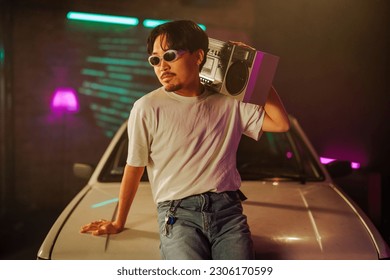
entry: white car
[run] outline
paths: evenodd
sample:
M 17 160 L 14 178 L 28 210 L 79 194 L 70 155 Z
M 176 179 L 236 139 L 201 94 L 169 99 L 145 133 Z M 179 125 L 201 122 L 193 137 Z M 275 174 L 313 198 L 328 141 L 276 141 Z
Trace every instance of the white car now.
M 248 218 L 258 259 L 298 259 L 302 260 L 341 259 L 388 259 L 390 255 L 389 248 L 374 225 L 358 206 L 333 182 L 329 174 L 343 173 L 351 169 L 347 162 L 333 162 L 328 167 L 320 163 L 319 158 L 296 120 L 291 117 L 291 130 L 286 133 L 264 133 L 259 143 L 243 136 L 237 156 L 237 166 L 242 177 L 242 185 L 241 190 L 247 198 L 243 203 L 244 211 Z M 74 260 L 85 259 L 136 259 L 141 260 L 160 259 L 156 207 L 152 199 L 150 186 L 146 177 L 141 183 L 130 211 L 125 230 L 119 234 L 113 235 L 95 236 L 80 233 L 80 226 L 98 219 L 113 220 L 116 214 L 120 182 L 125 163 L 127 148 L 126 124 L 123 124 L 111 142 L 96 168 L 82 164 L 75 164 L 75 173 L 80 176 L 89 177 L 89 182 L 70 203 L 55 222 L 40 248 L 37 259 L 70 259 Z

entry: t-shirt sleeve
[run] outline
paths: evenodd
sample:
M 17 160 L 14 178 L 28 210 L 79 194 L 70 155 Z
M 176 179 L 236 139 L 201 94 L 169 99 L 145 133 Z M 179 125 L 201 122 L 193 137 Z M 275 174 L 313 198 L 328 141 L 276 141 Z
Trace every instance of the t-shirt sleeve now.
M 128 153 L 126 163 L 132 166 L 145 166 L 148 164 L 150 149 L 149 150 L 151 138 L 149 131 L 150 129 L 150 123 L 148 123 L 147 115 L 144 109 L 136 102 L 131 110 L 127 125 L 128 139 Z
M 265 111 L 263 107 L 258 105 L 247 103 L 240 102 L 240 109 L 241 119 L 243 127 L 243 134 L 255 140 L 259 140 L 262 134 L 262 129 L 264 118 Z

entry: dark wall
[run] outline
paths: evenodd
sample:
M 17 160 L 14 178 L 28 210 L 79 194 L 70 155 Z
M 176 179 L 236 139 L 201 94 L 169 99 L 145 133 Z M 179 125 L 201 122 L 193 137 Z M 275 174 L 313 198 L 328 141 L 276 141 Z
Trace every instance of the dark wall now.
M 389 54 L 389 36 L 388 1 L 344 0 L 314 1 L 305 0 L 287 1 L 275 0 L 219 1 L 97 1 L 81 0 L 77 1 L 17 0 L 0 2 L 3 9 L 7 4 L 6 24 L 2 21 L 11 36 L 1 39 L 9 44 L 7 56 L 12 62 L 11 79 L 12 87 L 0 93 L 2 97 L 12 93 L 12 116 L 6 122 L 11 128 L 12 145 L 1 147 L 11 147 L 12 160 L 1 166 L 2 170 L 14 170 L 7 185 L 2 181 L 2 201 L 14 201 L 29 209 L 58 209 L 63 207 L 83 185 L 85 181 L 72 177 L 72 163 L 78 161 L 96 163 L 110 140 L 103 127 L 97 124 L 97 116 L 90 106 L 93 100 L 87 94 L 78 94 L 81 108 L 77 114 L 55 114 L 49 107 L 55 88 L 65 86 L 81 90 L 87 78 L 80 73 L 86 66 L 86 56 L 96 53 L 100 39 L 109 37 L 145 39 L 147 32 L 142 27 L 128 28 L 72 23 L 65 19 L 69 10 L 161 19 L 188 18 L 207 26 L 207 31 L 211 37 L 248 42 L 257 48 L 280 56 L 280 62 L 274 82 L 289 112 L 297 117 L 321 155 L 360 162 L 372 172 L 381 172 L 388 177 L 387 161 L 389 136 L 387 120 L 389 116 L 389 85 L 388 80 Z M 148 79 L 147 83 L 153 86 L 155 82 Z
M 326 157 L 360 162 L 363 168 L 348 177 L 338 180 L 347 192 L 369 215 L 377 225 L 381 225 L 389 235 L 390 222 L 389 217 L 390 181 L 389 160 L 390 126 L 388 122 L 390 117 L 389 60 L 390 38 L 389 1 L 344 0 L 340 1 L 257 1 L 257 12 L 254 35 L 257 48 L 264 48 L 281 56 L 275 83 L 289 112 L 297 117 L 320 155 Z
M 388 142 L 390 134 L 383 134 L 389 114 L 389 68 L 389 6 L 388 1 L 343 0 L 339 1 L 316 1 L 299 0 L 295 1 L 258 1 L 256 23 L 256 44 L 282 56 L 275 82 L 290 112 L 300 119 L 321 155 L 357 161 L 367 166 L 385 163 L 384 144 Z
M 66 26 L 65 10 L 46 7 L 34 7 L 14 6 L 13 13 L 13 94 L 14 116 L 13 120 L 15 135 L 14 149 L 15 163 L 15 195 L 18 202 L 31 208 L 54 208 L 65 204 L 80 189 L 80 184 L 72 175 L 72 162 L 80 160 L 95 163 L 98 159 L 102 152 L 102 146 L 107 144 L 108 140 L 96 126 L 86 104 L 81 101 L 80 113 L 74 114 L 57 114 L 53 113 L 50 106 L 54 91 L 58 87 L 66 87 L 77 88 L 80 82 L 80 65 L 85 45 L 80 34 L 68 32 Z
M 12 185 L 13 178 L 12 176 L 13 172 L 12 168 L 13 166 L 12 141 L 13 143 L 12 130 L 13 128 L 9 121 L 12 117 L 11 87 L 11 63 L 5 53 L 10 51 L 11 35 L 9 31 L 11 26 L 9 9 L 0 1 L 1 8 L 0 11 L 0 217 L 6 213 L 7 198 L 12 197 L 13 183 Z

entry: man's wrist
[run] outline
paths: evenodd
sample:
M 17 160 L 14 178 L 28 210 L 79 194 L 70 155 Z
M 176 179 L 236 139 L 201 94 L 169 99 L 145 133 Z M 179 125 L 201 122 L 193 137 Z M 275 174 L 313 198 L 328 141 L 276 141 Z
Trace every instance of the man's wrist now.
M 122 231 L 124 228 L 124 223 L 122 223 L 119 221 L 114 221 L 112 224 L 117 230 Z

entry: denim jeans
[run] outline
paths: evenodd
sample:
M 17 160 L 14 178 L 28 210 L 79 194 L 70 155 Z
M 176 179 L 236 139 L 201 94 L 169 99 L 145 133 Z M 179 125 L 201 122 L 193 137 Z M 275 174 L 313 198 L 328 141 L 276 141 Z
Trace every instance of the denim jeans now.
M 162 202 L 158 204 L 158 220 L 160 232 L 160 250 L 162 259 L 207 259 L 254 259 L 253 245 L 249 228 L 246 217 L 242 212 L 242 208 L 241 201 L 237 192 L 228 192 L 216 193 L 208 192 L 198 195 L 191 196 L 180 200 Z

